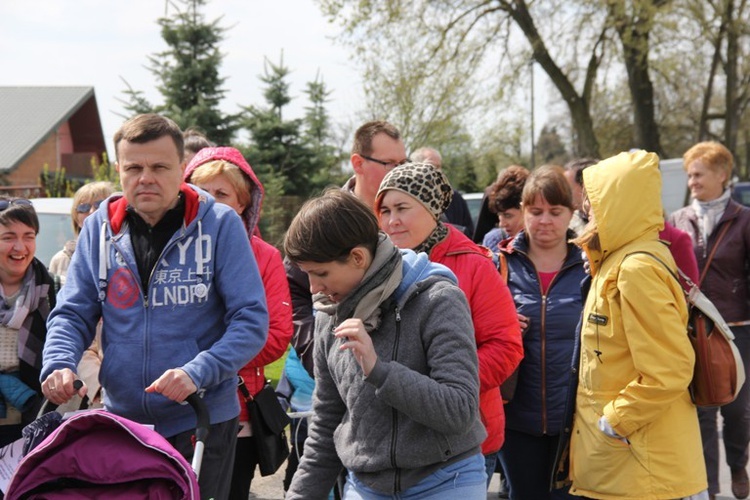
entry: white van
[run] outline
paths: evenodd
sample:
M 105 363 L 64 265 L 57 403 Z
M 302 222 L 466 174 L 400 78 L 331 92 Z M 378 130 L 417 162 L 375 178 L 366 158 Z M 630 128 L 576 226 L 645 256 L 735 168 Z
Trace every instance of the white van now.
M 75 239 L 75 234 L 72 227 L 71 212 L 73 198 L 36 198 L 31 200 L 39 220 L 40 230 L 36 240 L 36 256 L 45 266 L 49 266 L 51 258 L 62 249 L 67 241 Z
M 668 215 L 686 205 L 689 201 L 687 183 L 687 175 L 683 167 L 683 162 L 682 158 L 660 160 L 659 164 L 662 176 L 662 202 L 664 211 Z

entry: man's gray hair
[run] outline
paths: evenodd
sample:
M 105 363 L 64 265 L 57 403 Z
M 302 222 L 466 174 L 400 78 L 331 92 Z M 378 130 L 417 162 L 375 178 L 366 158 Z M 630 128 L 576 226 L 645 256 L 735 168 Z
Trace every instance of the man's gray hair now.
M 411 154 L 410 157 L 411 161 L 417 163 L 428 163 L 433 164 L 434 167 L 441 169 L 442 165 L 442 157 L 438 150 L 431 147 L 420 147 Z M 438 164 L 434 164 L 433 158 L 435 158 Z

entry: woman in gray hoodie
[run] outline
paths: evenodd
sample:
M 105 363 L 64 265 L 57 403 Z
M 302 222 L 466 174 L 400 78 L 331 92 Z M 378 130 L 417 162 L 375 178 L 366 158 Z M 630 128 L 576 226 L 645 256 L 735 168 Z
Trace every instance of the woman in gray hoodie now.
M 397 493 L 404 499 L 486 499 L 486 476 L 480 446 L 486 435 L 479 417 L 478 365 L 471 317 L 467 303 L 451 270 L 409 250 L 399 251 L 385 234 L 379 232 L 377 219 L 368 207 L 348 193 L 335 189 L 305 204 L 292 223 L 284 241 L 285 254 L 309 275 L 316 314 L 315 341 L 315 392 L 313 396 L 313 414 L 303 457 L 287 495 L 287 499 L 326 498 L 342 466 L 349 470 L 343 499 L 386 499 Z

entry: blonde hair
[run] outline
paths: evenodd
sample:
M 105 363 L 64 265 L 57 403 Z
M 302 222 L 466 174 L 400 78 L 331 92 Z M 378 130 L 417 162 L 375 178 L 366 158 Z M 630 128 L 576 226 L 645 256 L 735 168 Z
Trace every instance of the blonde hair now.
M 588 248 L 595 251 L 601 251 L 601 244 L 597 225 L 595 219 L 587 223 L 581 235 L 575 238 L 570 240 L 570 242 L 581 248 L 587 247 Z
M 683 154 L 683 167 L 686 172 L 690 164 L 697 160 L 701 161 L 704 164 L 711 170 L 715 172 L 725 171 L 726 175 L 726 179 L 723 187 L 726 187 L 731 179 L 733 166 L 733 158 L 732 154 L 725 146 L 718 142 L 712 141 L 705 141 L 696 144 Z
M 107 198 L 116 191 L 112 182 L 106 181 L 97 181 L 88 183 L 79 188 L 74 195 L 71 210 L 71 216 L 74 233 L 78 235 L 81 229 L 77 223 L 77 208 L 80 203 L 92 203 L 96 201 L 103 200 Z
M 203 183 L 211 181 L 220 175 L 224 175 L 236 193 L 239 204 L 249 208 L 251 201 L 251 195 L 254 188 L 253 184 L 247 175 L 237 166 L 230 162 L 222 160 L 215 160 L 200 165 L 193 170 L 188 180 L 191 184 L 200 185 Z

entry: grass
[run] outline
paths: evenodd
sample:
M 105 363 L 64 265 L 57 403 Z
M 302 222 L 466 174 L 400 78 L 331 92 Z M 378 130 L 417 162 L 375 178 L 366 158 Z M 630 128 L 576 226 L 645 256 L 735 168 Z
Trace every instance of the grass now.
M 266 366 L 264 370 L 265 376 L 266 379 L 270 379 L 273 387 L 276 388 L 277 385 L 282 373 L 286 359 L 288 354 L 289 348 L 281 358 Z

